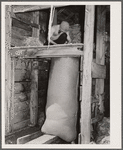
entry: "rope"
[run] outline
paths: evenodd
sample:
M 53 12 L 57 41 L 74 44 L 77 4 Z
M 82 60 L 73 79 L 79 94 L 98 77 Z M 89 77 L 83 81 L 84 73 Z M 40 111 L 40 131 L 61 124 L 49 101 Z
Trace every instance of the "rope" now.
M 48 31 L 48 46 L 49 48 L 50 39 L 51 29 L 53 21 L 55 9 L 55 6 L 54 8 L 52 4 L 51 6 L 50 17 Z

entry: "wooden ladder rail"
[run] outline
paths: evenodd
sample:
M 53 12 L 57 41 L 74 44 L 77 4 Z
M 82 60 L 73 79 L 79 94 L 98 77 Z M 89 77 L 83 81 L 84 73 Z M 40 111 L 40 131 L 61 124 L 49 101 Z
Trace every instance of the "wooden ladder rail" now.
M 91 72 L 91 66 L 93 53 L 93 49 L 94 33 L 94 26 L 95 10 L 95 6 L 86 5 L 85 10 L 85 24 L 84 41 L 84 52 L 83 69 L 83 76 L 82 93 L 81 111 L 81 144 L 89 144 L 90 142 L 90 136 L 91 118 L 91 85 L 92 81 Z

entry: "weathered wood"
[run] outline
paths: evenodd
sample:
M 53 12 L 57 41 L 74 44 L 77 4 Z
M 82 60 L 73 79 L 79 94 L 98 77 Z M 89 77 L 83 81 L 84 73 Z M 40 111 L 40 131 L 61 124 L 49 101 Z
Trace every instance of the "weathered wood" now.
M 42 135 L 41 131 L 37 131 L 37 132 L 26 135 L 18 138 L 17 140 L 17 144 L 24 144 L 32 140 L 37 138 Z
M 22 121 L 14 124 L 13 127 L 13 131 L 16 131 L 23 128 L 28 127 L 29 122 L 30 124 L 30 119 L 28 119 L 23 121 Z
M 19 50 L 14 50 L 14 48 L 11 52 L 11 55 L 12 53 L 13 57 L 17 57 L 32 58 L 36 58 L 41 57 L 39 58 L 52 57 L 63 57 L 67 56 L 78 57 L 82 55 L 83 55 L 83 51 L 78 50 L 75 48 L 60 48 L 62 49 L 58 48 L 59 49 L 55 48 L 50 50 L 48 49 L 44 49 L 46 50 L 38 49 L 37 47 L 37 51 L 35 47 L 33 51 L 33 49 L 25 50 L 27 49 Z
M 38 113 L 38 61 L 37 60 L 33 62 L 32 65 L 31 80 L 31 90 L 30 105 L 30 122 L 33 126 L 36 125 L 37 121 Z
M 39 11 L 35 11 L 37 12 L 33 12 L 33 22 L 39 25 Z M 32 29 L 32 37 L 38 37 L 39 39 L 39 30 L 40 26 L 38 29 L 34 27 Z
M 92 69 L 92 78 L 94 78 L 105 79 L 106 77 L 106 66 L 104 65 L 100 65 L 96 63 L 92 62 L 92 67 L 91 65 Z
M 11 127 L 11 112 L 10 114 L 11 106 L 11 60 L 9 50 L 10 45 L 11 47 L 11 23 L 12 23 L 10 15 L 11 10 L 11 6 L 10 5 L 6 5 L 5 8 L 5 71 L 6 69 L 5 78 L 5 133 L 6 135 L 11 132 L 12 128 Z
M 94 24 L 95 12 L 95 8 L 94 6 L 86 5 L 85 12 L 85 25 L 84 42 L 84 53 L 83 70 L 83 78 L 82 95 L 81 112 L 81 143 L 84 144 L 89 144 L 90 142 L 90 135 L 91 117 L 91 88 L 92 84 L 91 73 L 91 65 L 93 54 L 92 56 L 93 49 L 94 31 Z
M 27 144 L 44 144 L 49 141 L 51 142 L 52 139 L 52 142 L 55 138 L 56 140 L 56 136 L 52 135 L 49 135 L 45 134 L 45 135 L 38 137 L 38 138 L 26 143 Z
M 104 65 L 105 63 L 105 45 L 104 38 L 105 28 L 106 16 L 105 11 L 103 14 L 102 12 L 102 8 L 103 7 L 99 6 L 97 8 L 97 30 L 96 34 L 97 32 L 96 39 L 96 63 L 101 64 L 99 65 Z M 104 93 L 104 79 L 96 79 L 95 94 L 95 95 L 99 95 Z
M 27 24 L 25 24 L 22 22 L 21 22 L 18 20 L 14 18 L 12 20 L 12 26 L 17 27 L 23 29 L 27 31 L 31 31 L 30 32 L 32 31 L 32 27 Z
M 23 20 L 12 14 L 11 15 L 11 16 L 13 19 L 25 24 L 35 28 L 39 28 L 39 25 L 38 24 L 29 22 L 30 21 Z
M 15 108 L 15 113 L 18 112 L 28 110 L 29 112 L 29 101 L 25 101 L 23 102 L 17 102 L 15 103 L 15 107 L 14 110 Z
M 14 26 L 12 28 L 12 34 L 19 34 L 21 36 L 29 37 L 33 34 L 31 33 L 33 32 L 25 30 L 20 28 L 18 28 Z
M 32 79 L 31 82 L 31 91 L 30 106 L 30 124 L 31 126 L 35 126 L 37 124 L 38 116 L 38 65 L 39 67 L 38 63 L 39 64 L 37 60 L 35 60 L 32 62 L 32 66 L 31 79 Z M 37 12 L 33 12 L 33 22 L 39 24 L 39 11 L 35 11 Z M 35 28 L 33 28 L 32 33 L 32 37 L 37 37 L 39 40 L 39 30 Z
M 36 126 L 38 127 L 27 127 L 29 126 L 22 128 L 15 131 L 6 136 L 5 137 L 5 143 L 8 144 L 17 144 L 17 139 L 20 137 L 22 137 L 26 135 L 34 133 L 38 131 L 40 131 L 40 127 Z
M 21 122 L 30 118 L 30 112 L 28 108 L 25 110 L 15 112 L 14 117 L 14 124 L 20 122 Z
M 78 49 L 82 48 L 84 45 L 83 43 L 74 43 L 72 44 L 63 44 L 53 45 L 45 46 L 47 45 L 41 46 L 28 46 L 30 47 L 26 46 L 16 47 L 11 47 L 10 50 L 16 50 L 14 51 L 20 50 L 33 49 L 46 50 L 50 49 L 48 50 L 59 49 L 57 50 L 61 49 L 68 48 L 76 47 Z
M 10 109 L 11 121 L 11 126 L 13 131 L 13 127 L 14 121 L 15 112 L 14 107 L 15 109 L 14 104 L 14 89 L 15 85 L 14 80 L 15 66 L 14 68 L 15 64 L 14 66 L 15 60 L 13 57 L 11 60 L 11 105 Z
M 84 57 L 82 55 L 80 58 L 80 70 L 82 73 L 83 69 L 83 61 Z
M 51 7 L 51 5 L 13 5 L 13 11 L 14 13 L 23 12 L 28 12 L 33 11 L 46 9 L 50 9 Z M 68 5 L 53 5 L 56 7 L 61 7 L 66 6 Z
M 14 99 L 15 103 L 21 102 L 24 102 L 25 100 L 25 102 L 29 100 L 30 94 L 30 92 L 26 93 L 22 92 L 17 94 L 16 93 L 14 94 L 15 98 L 14 96 L 15 101 Z
M 57 25 L 57 9 L 55 9 L 53 21 L 53 25 Z

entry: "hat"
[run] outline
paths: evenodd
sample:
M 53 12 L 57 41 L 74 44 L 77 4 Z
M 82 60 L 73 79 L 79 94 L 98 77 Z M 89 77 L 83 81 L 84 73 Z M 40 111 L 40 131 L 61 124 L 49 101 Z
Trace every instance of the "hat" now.
M 70 30 L 69 27 L 70 27 L 68 22 L 64 21 L 62 21 L 60 25 L 60 29 L 63 31 L 67 31 L 66 32 Z

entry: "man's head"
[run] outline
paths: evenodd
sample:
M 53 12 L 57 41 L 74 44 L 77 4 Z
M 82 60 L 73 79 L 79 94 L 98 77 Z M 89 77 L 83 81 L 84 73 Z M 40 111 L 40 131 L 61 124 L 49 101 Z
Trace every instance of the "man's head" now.
M 62 21 L 60 25 L 60 30 L 65 32 L 69 31 L 69 23 L 65 21 Z

